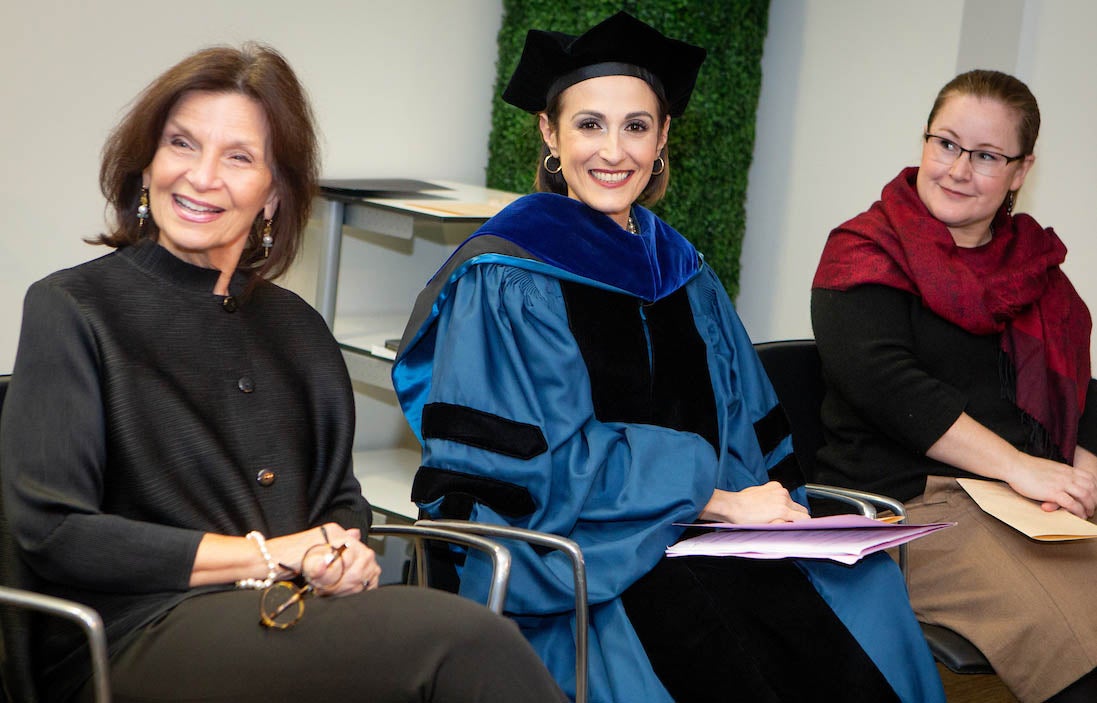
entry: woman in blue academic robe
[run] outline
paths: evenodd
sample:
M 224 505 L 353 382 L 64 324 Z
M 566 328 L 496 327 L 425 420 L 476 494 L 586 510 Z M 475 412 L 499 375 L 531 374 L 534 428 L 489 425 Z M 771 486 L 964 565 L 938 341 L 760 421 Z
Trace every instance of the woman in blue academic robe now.
M 706 519 L 745 523 L 806 519 L 804 488 L 783 413 L 723 286 L 692 245 L 638 202 L 651 203 L 664 193 L 669 175 L 666 147 L 670 119 L 685 110 L 705 50 L 669 38 L 622 12 L 578 37 L 532 30 L 503 99 L 538 115 L 545 144 L 537 192 L 513 203 L 474 234 L 437 273 L 418 300 L 392 374 L 398 397 L 424 449 L 412 496 L 428 514 L 536 529 L 570 537 L 583 548 L 588 569 L 591 616 L 590 688 L 594 701 L 942 701 L 940 684 L 894 563 L 880 553 L 851 568 L 828 562 L 664 557 L 664 549 L 682 535 L 678 523 Z M 507 607 L 566 691 L 574 691 L 573 596 L 570 568 L 563 556 L 517 545 Z M 470 553 L 461 570 L 461 591 L 479 594 L 487 585 L 487 565 Z

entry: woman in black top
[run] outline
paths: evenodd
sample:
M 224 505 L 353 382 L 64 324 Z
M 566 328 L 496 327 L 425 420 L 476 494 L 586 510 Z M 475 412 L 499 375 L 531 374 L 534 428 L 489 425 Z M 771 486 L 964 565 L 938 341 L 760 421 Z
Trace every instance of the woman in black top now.
M 813 286 L 812 320 L 828 388 L 822 411 L 827 443 L 819 452 L 820 480 L 889 493 L 906 501 L 913 522 L 956 521 L 958 526 L 910 545 L 910 594 L 919 619 L 949 627 L 975 642 L 1020 701 L 1097 701 L 1097 613 L 1089 585 L 1097 576 L 1097 544 L 1037 544 L 982 512 L 955 481 L 956 476 L 996 479 L 1051 511 L 1060 508 L 1091 519 L 1097 500 L 1097 385 L 1090 377 L 1090 314 L 1060 268 L 1067 250 L 1057 236 L 1026 214 L 1012 214 L 1015 195 L 1032 166 L 1040 118 L 1035 99 L 1024 83 L 1003 73 L 976 70 L 958 76 L 941 90 L 927 121 L 920 167 L 906 169 L 884 188 L 880 202 L 831 233 Z
M 27 294 L 18 354 L 0 432 L 5 513 L 24 569 L 35 590 L 85 602 L 100 611 L 107 626 L 115 700 L 560 700 L 563 696 L 513 625 L 469 600 L 419 589 L 377 588 L 380 568 L 365 540 L 371 511 L 350 468 L 355 413 L 350 382 L 337 345 L 319 315 L 295 295 L 268 281 L 288 267 L 298 247 L 315 190 L 318 154 L 310 108 L 293 72 L 280 55 L 260 45 L 199 51 L 167 71 L 144 91 L 105 145 L 100 181 L 115 222 L 99 240 L 117 251 L 38 281 Z M 86 656 L 74 632 L 50 622 L 35 631 L 36 674 L 48 701 L 88 696 Z M 307 598 L 307 612 L 291 601 L 283 613 L 260 594 L 291 594 L 271 583 L 294 576 L 324 598 Z

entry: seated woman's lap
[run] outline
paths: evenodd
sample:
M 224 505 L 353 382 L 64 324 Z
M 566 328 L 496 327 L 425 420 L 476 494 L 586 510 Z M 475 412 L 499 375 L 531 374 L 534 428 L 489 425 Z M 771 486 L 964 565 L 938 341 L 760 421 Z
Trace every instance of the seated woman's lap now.
M 1090 541 L 1051 544 L 1034 541 L 982 511 L 953 478 L 929 477 L 926 494 L 907 503 L 908 520 L 914 523 L 953 521 L 958 526 L 916 541 L 909 548 L 909 589 L 913 608 L 919 620 L 945 626 L 965 636 L 980 648 L 1006 684 L 1022 700 L 1044 700 L 1097 666 L 1097 613 L 1089 586 L 1097 576 L 1097 543 Z
M 663 559 L 622 596 L 626 610 L 660 679 L 677 700 L 734 701 L 837 700 L 879 703 L 898 699 L 886 679 L 795 564 L 784 561 L 693 557 Z
M 200 701 L 347 700 L 348 694 L 360 694 L 360 700 L 421 701 L 563 700 L 554 682 L 512 622 L 467 599 L 435 590 L 396 586 L 340 598 L 308 598 L 302 620 L 288 630 L 272 630 L 259 625 L 259 591 L 227 591 L 189 598 L 142 632 L 127 648 L 111 659 L 111 675 L 115 701 Z M 89 700 L 86 686 L 81 698 Z

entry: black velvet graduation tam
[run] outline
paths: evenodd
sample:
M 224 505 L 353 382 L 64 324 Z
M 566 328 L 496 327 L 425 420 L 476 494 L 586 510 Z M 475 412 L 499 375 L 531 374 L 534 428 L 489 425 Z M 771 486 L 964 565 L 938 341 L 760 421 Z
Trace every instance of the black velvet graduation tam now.
M 625 12 L 619 12 L 579 36 L 540 30 L 530 30 L 527 34 L 521 58 L 502 96 L 506 102 L 530 112 L 542 112 L 550 100 L 568 87 L 584 80 L 607 75 L 628 75 L 638 77 L 649 83 L 658 95 L 667 101 L 670 115 L 677 117 L 684 112 L 695 84 L 698 72 L 707 52 L 702 48 L 670 38 Z

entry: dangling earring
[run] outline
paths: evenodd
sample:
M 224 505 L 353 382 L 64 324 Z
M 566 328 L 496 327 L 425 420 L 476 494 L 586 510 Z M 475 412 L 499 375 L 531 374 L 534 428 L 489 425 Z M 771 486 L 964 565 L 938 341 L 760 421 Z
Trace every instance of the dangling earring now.
M 146 220 L 150 217 L 149 200 L 149 191 L 147 187 L 142 187 L 139 201 L 139 205 L 136 212 L 136 215 L 139 221 L 139 231 L 143 231 Z
M 554 175 L 559 173 L 562 169 L 562 162 L 556 157 L 550 153 L 545 158 L 543 162 L 543 166 L 546 172 Z M 549 160 L 554 158 L 557 160 L 557 166 L 554 170 L 549 167 Z
M 273 237 L 271 233 L 272 229 L 272 218 L 265 219 L 261 235 L 261 245 L 264 249 L 264 258 L 269 257 L 270 250 L 274 243 Z
M 653 165 L 653 169 L 651 173 L 652 176 L 656 176 L 660 175 L 665 171 L 666 165 L 665 161 L 660 155 L 655 161 Z M 657 170 L 655 170 L 657 164 Z
M 1015 191 L 1009 191 L 1006 203 L 1006 207 L 1007 215 L 1012 215 L 1013 210 L 1015 201 Z

